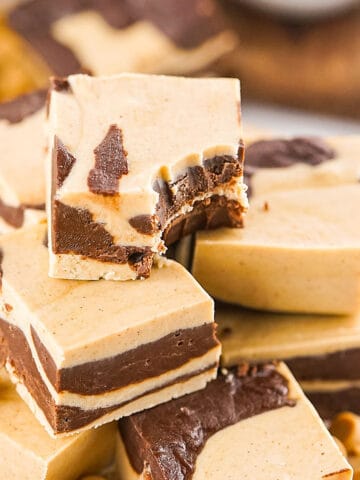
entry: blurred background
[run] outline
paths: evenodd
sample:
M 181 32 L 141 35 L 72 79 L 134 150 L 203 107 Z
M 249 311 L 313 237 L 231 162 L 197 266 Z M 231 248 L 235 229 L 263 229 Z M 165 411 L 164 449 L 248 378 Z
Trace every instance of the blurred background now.
M 203 76 L 235 76 L 241 79 L 245 133 L 252 135 L 266 131 L 284 135 L 301 134 L 343 134 L 360 132 L 360 0 L 71 0 L 0 0 L 0 101 L 8 101 L 27 92 L 46 87 L 49 75 L 61 76 L 80 71 L 96 74 L 108 74 L 125 71 Z

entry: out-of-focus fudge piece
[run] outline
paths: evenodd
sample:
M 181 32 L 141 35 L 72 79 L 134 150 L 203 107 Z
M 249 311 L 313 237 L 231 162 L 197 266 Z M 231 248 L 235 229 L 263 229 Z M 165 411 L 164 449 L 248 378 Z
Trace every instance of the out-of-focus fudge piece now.
M 284 192 L 278 192 L 253 198 L 244 230 L 221 229 L 213 232 L 200 232 L 197 236 L 193 265 L 193 274 L 211 295 L 223 301 L 263 310 L 305 313 L 346 314 L 355 312 L 360 306 L 360 208 L 360 184 L 312 189 L 300 189 Z
M 38 225 L 1 237 L 0 242 L 2 253 L 2 308 L 0 324 L 8 351 L 6 365 L 19 392 L 51 434 L 56 435 L 71 433 L 99 425 L 201 388 L 215 377 L 221 346 L 216 339 L 212 300 L 183 267 L 174 262 L 164 260 L 161 268 L 155 269 L 150 279 L 143 282 L 82 282 L 51 279 L 47 274 L 48 252 L 44 244 L 45 226 Z
M 204 480 L 217 480 L 221 478 L 235 480 L 242 478 L 277 480 L 283 478 L 317 480 L 328 478 L 339 480 L 352 479 L 352 471 L 315 411 L 285 366 L 281 364 L 276 368 L 271 364 L 255 366 L 245 365 L 219 373 L 218 377 L 203 390 L 146 411 L 131 416 L 120 421 L 117 451 L 117 464 L 120 480 L 146 479 L 151 480 Z
M 215 319 L 218 324 L 219 339 L 222 343 L 222 365 L 229 367 L 245 361 L 252 362 L 265 362 L 277 359 L 285 361 L 323 418 L 330 419 L 339 412 L 349 410 L 360 414 L 360 372 L 358 367 L 360 360 L 360 313 L 349 316 L 298 315 L 274 314 L 252 311 L 229 305 L 218 304 Z
M 4 233 L 10 230 L 43 220 L 45 220 L 45 150 L 46 144 L 44 128 L 46 91 L 40 90 L 12 101 L 0 104 L 0 232 Z
M 262 138 L 258 136 L 257 141 L 253 138 L 247 143 L 244 174 L 246 182 L 249 188 L 249 195 L 253 197 L 273 192 L 303 188 L 311 188 L 351 183 L 356 183 L 360 181 L 360 136 L 347 136 L 327 138 L 306 137 L 290 138 Z
M 164 241 L 168 246 L 183 236 L 200 229 L 210 229 L 222 226 L 241 227 L 247 203 L 243 175 L 243 145 L 241 140 L 240 89 L 238 79 L 201 79 L 129 74 L 121 74 L 116 76 L 92 78 L 86 75 L 74 75 L 65 80 L 54 80 L 50 100 L 49 127 L 49 157 L 48 164 L 50 172 L 48 197 L 50 261 L 49 275 L 57 278 L 126 280 L 149 276 L 155 253 L 165 251 Z
M 5 21 L 0 12 L 0 69 L 1 73 L 0 78 L 0 101 L 4 101 L 12 99 L 22 94 L 41 88 L 46 87 L 48 83 L 48 78 L 51 73 L 43 62 L 36 53 L 32 51 L 31 47 L 25 42 L 13 31 L 7 26 Z
M 85 69 L 96 75 L 126 72 L 185 74 L 204 70 L 226 53 L 233 49 L 237 41 L 236 36 L 231 30 L 219 4 L 214 0 L 149 0 L 145 1 L 123 0 L 65 0 L 60 3 L 56 0 L 30 0 L 14 9 L 9 16 L 9 25 L 29 43 L 34 50 L 40 55 L 55 74 L 63 76 L 78 72 Z
M 16 392 L 15 388 L 8 378 L 3 369 L 0 373 L 0 407 L 1 411 L 0 420 L 0 468 L 2 478 L 8 480 L 52 480 L 56 479 L 67 480 L 78 480 L 79 476 L 98 472 L 113 460 L 116 434 L 116 425 L 113 423 L 62 439 L 51 439 Z

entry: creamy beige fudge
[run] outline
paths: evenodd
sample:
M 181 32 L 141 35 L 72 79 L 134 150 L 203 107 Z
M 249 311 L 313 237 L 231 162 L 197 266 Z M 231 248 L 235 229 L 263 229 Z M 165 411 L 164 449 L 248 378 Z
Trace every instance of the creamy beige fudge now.
M 237 42 L 236 35 L 230 30 L 220 4 L 214 0 L 150 0 L 144 2 L 129 0 L 67 0 L 62 2 L 60 7 L 58 0 L 30 0 L 14 9 L 9 15 L 9 25 L 23 37 L 49 68 L 58 75 L 68 75 L 86 69 L 96 76 L 124 72 L 183 74 L 196 73 L 206 69 L 225 54 L 233 49 Z
M 45 219 L 45 137 L 43 129 L 45 118 L 45 110 L 46 90 L 22 96 L 13 101 L 0 104 L 0 232 L 4 233 Z
M 98 472 L 112 461 L 115 447 L 116 427 L 114 423 L 94 429 L 63 439 L 51 439 L 16 392 L 16 391 L 3 369 L 0 373 L 0 469 L 2 478 L 8 480 L 78 480 L 81 475 L 89 474 Z
M 274 314 L 253 311 L 219 303 L 216 307 L 216 321 L 218 325 L 219 338 L 222 343 L 222 365 L 228 367 L 244 362 L 265 362 L 277 359 L 285 361 L 323 418 L 329 419 L 341 411 L 352 411 L 360 414 L 360 374 L 358 366 L 360 362 L 360 312 L 347 316 Z
M 220 300 L 262 310 L 305 313 L 346 314 L 355 312 L 360 306 L 360 208 L 360 184 L 312 189 L 301 189 L 285 192 L 278 192 L 253 198 L 246 220 L 246 228 L 240 230 L 222 229 L 213 232 L 199 233 L 197 237 L 193 265 L 193 274 L 209 293 Z
M 121 74 L 116 76 L 95 78 L 85 75 L 73 75 L 64 80 L 54 80 L 50 98 L 49 121 L 49 159 L 48 200 L 50 260 L 50 277 L 91 280 L 102 278 L 117 280 L 135 279 L 149 276 L 155 253 L 162 253 L 167 245 L 196 230 L 216 228 L 221 226 L 240 227 L 247 201 L 242 173 L 243 147 L 241 140 L 240 107 L 240 85 L 237 79 L 191 79 L 176 77 Z
M 352 470 L 318 416 L 285 365 L 281 364 L 277 367 L 269 364 L 256 366 L 243 365 L 223 372 L 203 390 L 127 418 L 120 421 L 117 450 L 117 466 L 120 480 L 144 479 L 149 480 L 214 480 L 265 479 L 318 480 L 327 478 L 340 480 L 352 478 Z
M 208 381 L 215 377 L 221 346 L 216 339 L 212 300 L 181 265 L 168 260 L 163 261 L 161 268 L 156 268 L 149 280 L 142 282 L 83 282 L 52 279 L 47 276 L 48 250 L 44 244 L 45 226 L 38 225 L 1 237 L 0 242 L 2 253 L 2 304 L 0 325 L 7 350 L 6 366 L 21 395 L 50 434 L 58 436 L 88 429 L 204 387 Z
M 308 137 L 288 138 L 272 138 L 268 135 L 251 134 L 251 130 L 246 137 L 249 141 L 247 143 L 245 167 L 245 176 L 249 189 L 249 193 L 252 197 L 279 191 L 340 185 L 338 184 L 356 183 L 360 182 L 360 136 L 343 136 L 327 138 Z

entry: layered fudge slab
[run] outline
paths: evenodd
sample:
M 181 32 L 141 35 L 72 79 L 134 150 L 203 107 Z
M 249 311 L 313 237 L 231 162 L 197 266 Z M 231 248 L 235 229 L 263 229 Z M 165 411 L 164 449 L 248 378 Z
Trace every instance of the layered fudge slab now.
M 221 478 L 229 480 L 248 479 L 266 479 L 270 480 L 287 479 L 297 480 L 308 479 L 352 479 L 352 471 L 315 411 L 286 367 L 282 363 L 277 367 L 271 364 L 255 365 L 243 364 L 230 370 L 222 370 L 217 378 L 203 390 L 143 412 L 131 416 L 120 421 L 117 451 L 117 464 L 120 480 L 146 479 L 151 480 L 217 480 Z
M 277 359 L 285 361 L 322 417 L 328 420 L 341 411 L 352 411 L 360 415 L 360 313 L 347 316 L 305 315 L 272 314 L 252 311 L 233 306 L 219 304 L 216 308 L 216 320 L 218 324 L 219 337 L 222 344 L 222 364 L 227 367 L 236 365 L 240 362 L 265 362 Z
M 112 461 L 114 452 L 116 435 L 116 425 L 113 423 L 63 439 L 51 439 L 38 422 L 27 406 L 18 395 L 4 370 L 0 370 L 0 377 L 0 466 L 2 478 L 9 480 L 78 480 L 80 475 L 91 474 L 98 472 Z
M 360 183 L 339 186 L 278 192 L 253 198 L 246 222 L 246 228 L 240 230 L 222 229 L 217 231 L 198 234 L 194 253 L 193 270 L 194 275 L 209 293 L 220 300 L 262 310 L 302 313 L 349 314 L 359 309 L 360 297 L 360 208 Z
M 49 187 L 48 198 L 50 261 L 50 276 L 60 278 L 93 280 L 101 278 L 123 280 L 149 276 L 155 253 L 162 253 L 167 245 L 196 230 L 216 228 L 222 226 L 241 227 L 247 202 L 242 173 L 243 159 L 240 118 L 240 81 L 233 79 L 193 79 L 175 77 L 121 74 L 116 76 L 95 78 L 85 75 L 73 75 L 64 80 L 54 80 L 50 98 L 49 121 Z
M 360 181 L 360 136 L 345 136 L 325 138 L 311 137 L 281 138 L 263 138 L 258 136 L 251 138 L 251 133 L 247 145 L 244 175 L 249 189 L 249 195 L 253 197 L 274 192 L 302 188 L 311 188 L 351 183 L 356 183 Z
M 12 101 L 0 104 L 0 232 L 3 233 L 45 219 L 45 148 L 46 144 L 44 128 L 46 91 L 41 90 L 18 98 Z
M 186 270 L 177 263 L 164 260 L 161 268 L 155 269 L 150 279 L 144 282 L 83 282 L 52 279 L 47 276 L 48 250 L 44 244 L 45 226 L 39 225 L 3 236 L 0 240 L 2 252 L 2 306 L 0 326 L 8 352 L 6 366 L 20 394 L 52 435 L 66 434 L 88 429 L 201 388 L 215 376 L 221 347 L 216 339 L 212 301 Z
M 214 0 L 150 0 L 144 2 L 129 0 L 66 0 L 60 3 L 56 0 L 30 0 L 14 9 L 9 16 L 9 26 L 29 43 L 32 48 L 53 73 L 63 76 L 85 70 L 91 71 L 93 75 L 127 72 L 186 74 L 205 70 L 226 53 L 233 49 L 237 41 L 218 2 Z

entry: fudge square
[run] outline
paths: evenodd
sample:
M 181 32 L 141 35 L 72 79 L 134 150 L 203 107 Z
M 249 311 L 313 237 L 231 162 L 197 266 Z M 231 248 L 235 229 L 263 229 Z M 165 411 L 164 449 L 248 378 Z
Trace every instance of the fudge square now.
M 113 459 L 116 435 L 116 424 L 113 423 L 62 439 L 51 439 L 38 422 L 27 406 L 18 395 L 13 384 L 11 383 L 4 370 L 0 370 L 0 464 L 1 477 L 5 480 L 52 480 L 56 479 L 67 480 L 78 480 L 80 475 L 93 474 L 98 472 L 109 464 Z
M 241 227 L 247 202 L 243 177 L 243 145 L 241 139 L 239 81 L 234 79 L 197 79 L 129 74 L 95 78 L 85 75 L 73 75 L 64 80 L 54 80 L 50 98 L 48 130 L 49 138 L 49 166 L 48 192 L 50 276 L 58 278 L 93 280 L 101 278 L 123 280 L 149 276 L 155 253 L 164 251 L 165 247 L 181 237 L 200 229 L 209 229 L 222 226 Z
M 360 164 L 359 160 L 360 148 L 360 135 L 331 137 L 262 138 L 257 135 L 257 139 L 254 135 L 247 143 L 244 174 L 249 196 L 254 197 L 280 191 L 307 188 L 323 187 L 344 184 L 358 183 L 360 178 Z
M 301 480 L 351 480 L 352 470 L 317 414 L 284 364 L 276 366 L 270 364 L 256 365 L 243 364 L 236 368 L 221 371 L 218 377 L 203 390 L 120 420 L 117 450 L 117 468 L 120 480 L 146 479 L 151 480 L 237 480 L 241 479 L 276 480 L 282 479 Z
M 216 338 L 212 300 L 181 265 L 165 259 L 162 268 L 155 268 L 151 278 L 143 282 L 87 282 L 53 279 L 47 275 L 48 252 L 44 242 L 46 228 L 42 225 L 37 225 L 3 236 L 0 240 L 3 258 L 2 303 L 0 326 L 7 353 L 6 366 L 20 394 L 52 436 L 85 430 L 204 387 L 207 382 L 215 377 L 220 353 L 220 346 Z
M 346 316 L 314 315 L 298 315 L 265 313 L 219 303 L 216 307 L 215 319 L 218 324 L 218 333 L 222 346 L 221 364 L 227 368 L 243 362 L 262 363 L 276 359 L 285 361 L 301 385 L 304 391 L 323 419 L 330 420 L 341 411 L 351 411 L 360 415 L 360 312 Z
M 197 233 L 192 273 L 208 292 L 218 300 L 260 310 L 300 313 L 333 314 L 352 314 L 360 309 L 360 208 L 360 184 L 345 184 L 329 187 L 298 189 L 257 196 L 252 200 L 244 229 L 221 229 L 211 232 L 201 232 Z
M 39 90 L 11 101 L 0 104 L 0 233 L 5 233 L 14 229 L 46 219 L 45 210 L 45 148 L 46 144 L 44 131 L 46 90 Z M 27 171 L 31 178 L 25 175 Z

